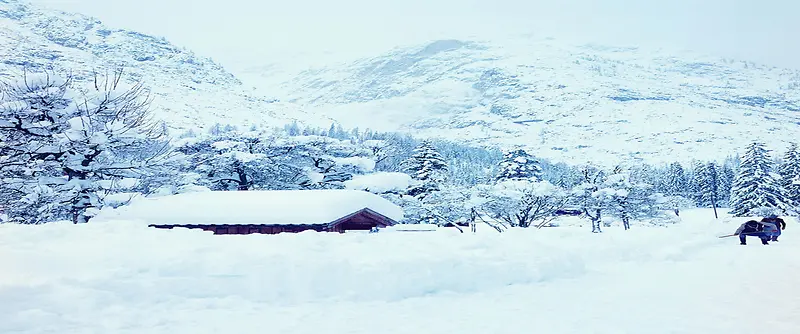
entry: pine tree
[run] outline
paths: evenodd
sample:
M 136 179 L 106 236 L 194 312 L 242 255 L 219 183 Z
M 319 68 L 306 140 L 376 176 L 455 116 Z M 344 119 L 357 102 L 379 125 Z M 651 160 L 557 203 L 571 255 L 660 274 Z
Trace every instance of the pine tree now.
M 531 180 L 541 180 L 542 172 L 539 161 L 528 154 L 525 150 L 517 149 L 504 154 L 504 159 L 500 162 L 499 167 L 500 171 L 497 177 L 497 181 L 508 180 L 520 180 L 524 179 Z
M 753 213 L 752 211 L 764 208 L 776 209 L 785 212 L 788 207 L 785 196 L 777 178 L 771 171 L 769 152 L 761 142 L 754 142 L 747 147 L 732 187 L 731 206 L 731 213 L 740 217 Z
M 448 171 L 448 165 L 444 159 L 430 141 L 425 140 L 415 148 L 411 157 L 403 162 L 402 164 L 406 172 L 421 184 L 409 189 L 408 193 L 413 196 L 424 195 L 440 189 L 440 184 L 445 180 L 445 176 Z
M 711 206 L 714 209 L 715 217 L 718 218 L 717 210 L 719 198 L 719 182 L 718 169 L 716 163 L 712 162 L 701 165 L 698 171 L 698 183 L 700 190 L 700 204 L 705 207 Z
M 789 148 L 784 157 L 778 171 L 781 176 L 781 186 L 784 188 L 786 196 L 790 205 L 794 207 L 800 206 L 800 151 L 798 151 L 798 143 L 791 143 Z
M 676 162 L 669 165 L 666 177 L 665 191 L 665 195 L 672 196 L 685 196 L 688 189 L 688 180 L 684 169 L 680 163 Z
M 707 182 L 704 175 L 705 169 L 705 164 L 699 161 L 694 161 L 693 166 L 693 170 L 691 176 L 687 185 L 687 197 L 693 201 L 698 207 L 706 206 L 707 204 L 703 197 L 703 183 Z
M 730 207 L 730 200 L 732 188 L 735 177 L 735 172 L 739 165 L 731 158 L 727 158 L 717 173 L 718 179 L 718 199 L 720 207 Z
M 327 133 L 327 136 L 332 138 L 336 138 L 337 136 L 336 128 L 335 124 L 331 124 L 331 125 Z

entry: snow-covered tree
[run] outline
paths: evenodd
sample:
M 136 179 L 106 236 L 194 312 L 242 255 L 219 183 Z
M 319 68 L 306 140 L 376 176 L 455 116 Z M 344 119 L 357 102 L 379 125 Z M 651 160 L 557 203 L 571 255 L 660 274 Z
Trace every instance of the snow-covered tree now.
M 291 148 L 276 148 L 271 145 L 273 141 L 263 139 L 261 133 L 242 133 L 236 131 L 232 132 L 216 132 L 205 138 L 199 139 L 182 141 L 177 150 L 191 158 L 191 171 L 203 175 L 207 186 L 214 190 L 238 190 L 243 191 L 261 188 L 268 180 L 273 179 L 275 165 L 271 159 L 289 153 Z
M 781 185 L 784 189 L 789 204 L 797 210 L 800 211 L 797 207 L 800 207 L 800 153 L 797 143 L 791 143 L 783 158 L 783 160 L 779 167 L 778 172 L 781 177 Z
M 610 214 L 618 217 L 622 220 L 624 229 L 626 230 L 630 229 L 630 221 L 633 219 L 639 219 L 648 217 L 652 217 L 658 214 L 658 206 L 652 191 L 653 187 L 648 184 L 634 180 L 630 172 L 618 166 L 606 179 L 602 184 L 600 195 L 605 196 L 608 202 L 606 207 Z
M 496 220 L 502 221 L 509 225 L 526 228 L 532 226 L 541 226 L 547 224 L 555 218 L 554 213 L 565 206 L 569 198 L 568 193 L 563 189 L 553 185 L 549 182 L 527 179 L 508 179 L 499 181 L 492 185 L 484 185 L 476 187 L 476 195 L 483 198 L 480 208 Z
M 415 180 L 419 181 L 419 184 L 408 190 L 409 195 L 416 196 L 422 195 L 423 196 L 440 189 L 440 185 L 445 181 L 448 166 L 444 159 L 431 142 L 426 140 L 422 142 L 415 148 L 411 157 L 403 162 L 403 166 L 406 172 L 410 174 Z
M 499 164 L 498 163 L 502 158 L 502 151 L 496 149 L 467 146 L 461 143 L 441 140 L 435 142 L 435 145 L 446 162 L 448 169 L 446 180 L 447 183 L 460 186 L 466 188 L 479 184 L 485 184 L 493 181 Z
M 718 193 L 717 198 L 721 207 L 730 207 L 730 202 L 731 194 L 736 173 L 736 169 L 738 169 L 738 164 L 734 164 L 734 159 L 727 158 L 718 171 Z
M 703 175 L 704 163 L 696 160 L 692 162 L 692 168 L 691 172 L 687 173 L 687 177 L 688 181 L 687 184 L 686 197 L 690 199 L 694 202 L 696 206 L 703 206 L 702 191 Z
M 572 190 L 572 196 L 574 203 L 582 209 L 585 215 L 591 219 L 592 233 L 602 233 L 601 225 L 603 212 L 607 210 L 610 204 L 611 196 L 616 192 L 614 189 L 603 187 L 606 180 L 606 175 L 602 170 L 592 166 L 584 166 L 580 168 L 582 176 L 582 183 L 576 186 Z
M 771 171 L 769 151 L 762 142 L 754 142 L 747 146 L 733 184 L 731 203 L 731 213 L 737 216 L 746 216 L 755 210 L 766 208 L 779 210 L 785 212 L 788 208 L 783 190 L 779 183 L 778 176 Z
M 548 181 L 557 186 L 566 189 L 570 189 L 580 183 L 581 179 L 580 172 L 575 168 L 562 162 L 551 164 L 549 164 L 543 159 L 542 170 L 542 174 L 541 178 Z
M 505 153 L 503 159 L 499 165 L 499 173 L 497 177 L 497 181 L 512 180 L 541 180 L 542 170 L 538 160 L 531 156 L 524 149 L 517 149 Z
M 470 188 L 466 187 L 450 185 L 445 185 L 438 191 L 433 192 L 423 198 L 417 197 L 421 205 L 421 215 L 423 222 L 432 223 L 440 225 L 456 225 L 460 223 L 464 223 L 470 218 L 471 208 L 469 205 Z
M 140 177 L 159 164 L 167 156 L 168 148 L 163 127 L 152 119 L 146 89 L 140 84 L 128 85 L 122 82 L 122 72 L 118 71 L 104 78 L 97 77 L 93 85 L 84 88 L 74 84 L 70 79 L 49 73 L 24 74 L 17 82 L 9 82 L 4 85 L 0 113 L 0 167 L 3 177 L 2 188 L 17 194 L 10 206 L 17 210 L 11 214 L 16 219 L 29 223 L 36 223 L 59 219 L 68 219 L 76 223 L 85 223 L 103 206 L 101 194 L 115 191 L 104 188 L 105 180 Z
M 719 191 L 719 178 L 717 165 L 713 162 L 709 162 L 699 166 L 698 170 L 696 171 L 699 190 L 699 204 L 706 207 L 710 206 L 714 209 L 715 217 L 718 217 L 717 211 Z
M 184 140 L 177 150 L 191 157 L 190 171 L 202 175 L 209 188 L 216 190 L 287 189 L 315 189 L 344 188 L 344 182 L 352 179 L 353 175 L 371 172 L 375 166 L 373 148 L 326 136 L 294 136 L 290 137 L 268 132 L 242 132 L 234 131 L 199 139 Z
M 665 179 L 664 194 L 668 196 L 682 196 L 686 197 L 688 190 L 688 185 L 689 181 L 684 168 L 680 163 L 674 162 L 669 165 Z

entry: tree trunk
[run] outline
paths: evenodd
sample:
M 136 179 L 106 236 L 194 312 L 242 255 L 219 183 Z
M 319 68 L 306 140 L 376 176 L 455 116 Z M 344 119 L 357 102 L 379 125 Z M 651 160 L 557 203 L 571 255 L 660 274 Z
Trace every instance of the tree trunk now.
M 602 232 L 601 227 L 601 209 L 595 209 L 595 215 L 593 216 L 589 213 L 588 209 L 584 209 L 585 214 L 591 219 L 592 229 L 592 233 L 600 233 Z
M 715 196 L 712 196 L 712 206 L 714 211 L 715 219 L 719 219 L 717 209 L 716 200 Z
M 239 179 L 238 184 L 238 188 L 236 188 L 240 191 L 246 191 L 250 190 L 250 183 L 247 177 L 247 175 L 243 168 L 240 167 L 242 166 L 237 166 L 236 165 L 235 170 Z
M 70 213 L 73 224 L 86 223 L 88 220 L 84 213 L 91 205 L 90 189 L 84 189 L 81 183 L 81 188 L 75 196 L 70 202 Z M 87 178 L 87 172 L 73 169 L 68 167 L 62 169 L 67 176 L 68 181 L 76 180 L 85 181 Z M 87 162 L 83 160 L 82 165 L 84 166 L 88 166 Z

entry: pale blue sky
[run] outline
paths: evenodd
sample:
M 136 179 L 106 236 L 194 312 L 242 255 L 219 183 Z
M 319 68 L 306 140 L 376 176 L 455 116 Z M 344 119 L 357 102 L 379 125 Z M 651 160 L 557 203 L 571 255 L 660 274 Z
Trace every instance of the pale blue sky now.
M 800 1 L 796 0 L 518 0 L 285 0 L 138 0 L 134 1 L 84 0 L 29 0 L 33 2 L 95 16 L 112 26 L 163 36 L 174 42 L 215 58 L 230 66 L 242 64 L 253 65 L 261 59 L 278 58 L 302 51 L 379 50 L 406 43 L 414 43 L 433 38 L 461 37 L 474 34 L 523 33 L 532 32 L 576 41 L 630 45 L 649 45 L 678 49 L 690 49 L 709 54 L 739 58 L 780 66 L 800 68 Z

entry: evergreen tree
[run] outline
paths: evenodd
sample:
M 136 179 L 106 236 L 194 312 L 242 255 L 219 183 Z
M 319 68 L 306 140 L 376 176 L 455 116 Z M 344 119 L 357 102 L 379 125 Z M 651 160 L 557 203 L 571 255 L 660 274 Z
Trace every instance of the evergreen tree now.
M 284 126 L 284 128 L 286 132 L 289 136 L 296 136 L 300 135 L 301 131 L 299 126 L 297 122 L 293 120 L 293 122 L 289 124 Z
M 533 180 L 541 180 L 542 172 L 539 161 L 528 154 L 525 150 L 517 149 L 504 154 L 504 159 L 500 162 L 499 167 L 500 171 L 497 177 L 497 181 L 508 180 L 520 180 L 524 179 Z
M 706 206 L 706 202 L 703 197 L 703 183 L 707 181 L 703 175 L 705 167 L 705 164 L 699 161 L 694 161 L 693 166 L 693 170 L 691 176 L 687 185 L 687 197 L 693 201 L 694 201 L 697 206 L 701 207 Z
M 440 184 L 444 182 L 446 174 L 448 170 L 448 166 L 441 154 L 434 148 L 430 141 L 425 140 L 415 148 L 411 157 L 403 162 L 402 164 L 406 172 L 414 179 L 420 182 L 409 190 L 409 194 L 413 196 L 424 195 L 440 189 Z
M 709 162 L 702 166 L 700 173 L 700 183 L 701 203 L 705 206 L 712 206 L 716 207 L 718 199 L 719 187 L 719 178 L 717 165 L 713 162 Z
M 666 183 L 664 187 L 665 195 L 672 196 L 685 196 L 687 192 L 688 184 L 688 180 L 684 168 L 679 162 L 675 162 L 670 164 L 666 175 Z
M 789 148 L 784 157 L 778 171 L 781 177 L 781 186 L 784 188 L 786 196 L 790 205 L 794 207 L 800 206 L 800 151 L 798 151 L 798 143 L 791 143 Z
M 761 142 L 754 142 L 748 146 L 745 153 L 733 184 L 731 200 L 731 213 L 737 216 L 745 216 L 763 208 L 777 209 L 785 212 L 788 207 L 785 196 L 777 178 L 771 171 L 769 152 Z
M 715 215 L 718 219 L 718 215 L 716 210 L 718 206 L 719 197 L 719 183 L 718 168 L 714 162 L 708 162 L 700 167 L 698 173 L 699 177 L 698 180 L 700 191 L 700 204 L 705 207 L 711 206 L 714 209 Z
M 735 177 L 735 172 L 737 165 L 732 158 L 727 158 L 717 173 L 718 179 L 718 193 L 717 198 L 721 207 L 729 207 L 732 188 Z
M 327 133 L 327 136 L 333 138 L 337 138 L 337 135 L 336 128 L 335 124 L 331 124 L 331 125 Z

